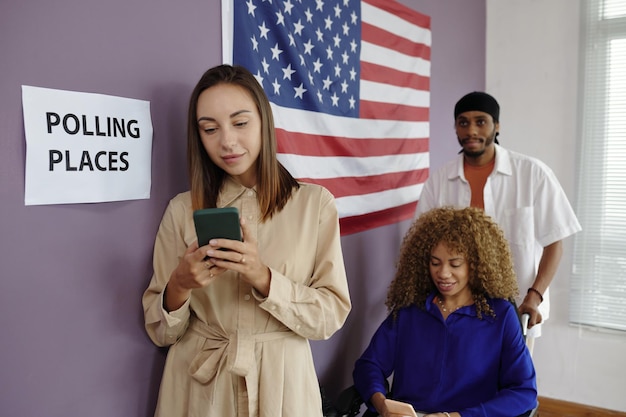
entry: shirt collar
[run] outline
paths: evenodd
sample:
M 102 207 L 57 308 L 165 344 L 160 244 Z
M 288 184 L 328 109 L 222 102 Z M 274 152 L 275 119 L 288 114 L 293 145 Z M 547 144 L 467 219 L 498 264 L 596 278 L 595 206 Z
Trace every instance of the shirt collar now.
M 437 292 L 432 292 L 427 298 L 425 308 L 428 313 L 437 317 L 441 317 L 441 313 L 440 313 L 438 308 L 433 301 L 433 300 Z M 473 317 L 477 317 L 477 313 L 475 304 L 471 304 L 473 305 L 462 307 L 454 313 Z M 482 319 L 491 322 L 496 321 L 492 316 L 483 314 Z M 493 304 L 490 300 L 489 302 L 493 309 Z
M 512 166 L 509 151 L 499 145 L 494 143 L 495 149 L 495 160 L 494 171 L 501 174 L 511 176 L 512 174 Z M 463 155 L 462 153 L 457 156 L 456 170 L 452 170 L 449 174 L 448 179 L 452 180 L 458 178 L 465 178 L 464 173 L 464 166 Z
M 217 203 L 217 207 L 224 207 L 232 205 L 232 203 L 247 191 L 251 190 L 238 183 L 230 176 L 226 176 L 221 190 L 218 199 Z M 256 192 L 256 186 L 251 189 Z

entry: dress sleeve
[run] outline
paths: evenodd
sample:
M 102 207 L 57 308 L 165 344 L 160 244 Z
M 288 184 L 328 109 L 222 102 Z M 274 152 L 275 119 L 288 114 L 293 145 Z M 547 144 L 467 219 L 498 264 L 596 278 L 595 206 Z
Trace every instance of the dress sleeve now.
M 186 250 L 186 245 L 183 238 L 184 209 L 170 201 L 159 227 L 154 247 L 153 262 L 153 275 L 149 285 L 143 295 L 142 302 L 144 311 L 145 327 L 150 338 L 158 346 L 169 346 L 178 340 L 184 333 L 187 327 L 190 315 L 189 300 L 177 310 L 168 313 L 163 306 L 165 288 L 173 271 Z
M 341 246 L 338 214 L 333 195 L 322 187 L 319 202 L 319 217 L 311 227 L 312 232 L 293 231 L 301 234 L 301 239 L 314 239 L 311 249 L 315 258 L 311 277 L 304 283 L 291 279 L 272 268 L 269 296 L 261 301 L 260 306 L 293 331 L 303 337 L 314 340 L 327 339 L 343 326 L 351 307 L 349 293 Z M 312 219 L 302 219 L 302 223 L 310 222 Z

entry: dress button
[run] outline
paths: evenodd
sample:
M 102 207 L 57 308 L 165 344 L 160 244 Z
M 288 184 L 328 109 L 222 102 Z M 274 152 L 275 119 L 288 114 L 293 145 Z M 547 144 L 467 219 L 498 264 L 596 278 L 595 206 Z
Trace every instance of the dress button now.
M 249 190 L 248 192 L 247 190 L 247 195 L 250 196 L 254 195 L 253 194 L 253 191 Z
M 250 295 L 247 294 L 243 297 L 245 301 L 251 300 L 249 299 L 251 298 Z

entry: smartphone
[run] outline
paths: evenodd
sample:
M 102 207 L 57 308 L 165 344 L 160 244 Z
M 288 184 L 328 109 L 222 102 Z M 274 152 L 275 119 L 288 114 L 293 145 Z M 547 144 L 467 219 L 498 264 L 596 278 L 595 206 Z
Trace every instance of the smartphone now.
M 411 404 L 390 399 L 386 399 L 384 400 L 388 410 L 389 411 L 394 414 L 405 417 L 418 417 L 417 413 L 413 408 Z
M 239 218 L 239 213 L 237 207 L 226 207 L 222 208 L 210 208 L 197 210 L 193 212 L 193 218 L 198 240 L 199 247 L 207 245 L 210 240 L 216 238 L 222 238 L 234 240 L 242 240 Z

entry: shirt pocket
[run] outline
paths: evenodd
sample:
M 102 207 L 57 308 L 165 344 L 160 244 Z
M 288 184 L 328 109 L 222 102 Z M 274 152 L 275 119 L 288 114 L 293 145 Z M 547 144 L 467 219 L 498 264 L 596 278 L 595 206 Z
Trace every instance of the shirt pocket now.
M 505 212 L 505 216 L 503 220 L 503 227 L 505 235 L 511 245 L 516 245 L 525 246 L 534 241 L 534 212 L 533 207 L 530 206 L 526 207 L 520 207 L 508 209 Z

